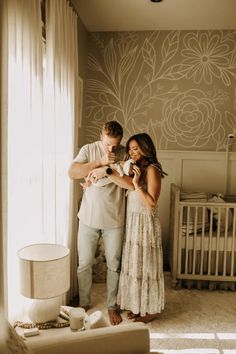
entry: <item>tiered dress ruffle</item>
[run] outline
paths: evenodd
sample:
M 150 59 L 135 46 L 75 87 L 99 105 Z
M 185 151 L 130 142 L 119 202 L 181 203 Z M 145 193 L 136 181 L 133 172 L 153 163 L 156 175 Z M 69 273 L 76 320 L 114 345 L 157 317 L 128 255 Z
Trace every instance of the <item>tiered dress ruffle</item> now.
M 132 311 L 135 314 L 139 314 L 144 317 L 147 313 L 151 314 L 160 313 L 164 308 L 164 286 L 163 263 L 163 255 L 161 235 L 161 227 L 157 212 L 157 207 L 153 210 L 148 209 L 141 201 L 138 191 L 129 191 L 127 198 L 126 221 L 126 231 L 123 248 L 122 262 L 117 300 L 117 302 L 121 309 Z

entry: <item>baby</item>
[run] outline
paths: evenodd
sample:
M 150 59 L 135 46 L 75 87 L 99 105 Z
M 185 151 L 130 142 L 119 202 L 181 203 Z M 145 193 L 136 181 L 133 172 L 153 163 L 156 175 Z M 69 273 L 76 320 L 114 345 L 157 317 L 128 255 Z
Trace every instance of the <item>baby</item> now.
M 118 172 L 120 176 L 126 175 L 132 177 L 133 177 L 134 173 L 133 172 L 133 166 L 135 163 L 136 162 L 132 159 L 129 159 L 125 161 L 121 161 L 117 163 L 111 164 L 110 167 Z M 95 181 L 90 177 L 86 177 L 84 183 L 80 183 L 83 188 L 84 189 L 88 187 L 92 184 L 94 186 L 98 187 L 102 187 L 112 182 L 109 178 L 105 177 L 98 179 L 100 180 Z

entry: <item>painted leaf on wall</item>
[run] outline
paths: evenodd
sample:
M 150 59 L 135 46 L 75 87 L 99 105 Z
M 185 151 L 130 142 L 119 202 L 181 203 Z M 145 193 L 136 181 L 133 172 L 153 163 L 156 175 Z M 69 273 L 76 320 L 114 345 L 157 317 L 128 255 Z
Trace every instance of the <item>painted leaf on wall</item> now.
M 189 66 L 186 64 L 175 64 L 177 65 L 170 66 L 163 74 L 161 78 L 164 79 L 175 80 L 179 80 L 185 77 L 187 73 L 189 70 Z
M 105 66 L 110 76 L 113 80 L 115 79 L 116 65 L 117 67 L 115 51 L 114 46 L 113 39 L 111 39 L 108 46 L 105 49 L 104 56 L 104 60 Z
M 179 32 L 170 32 L 165 39 L 163 43 L 161 52 L 162 56 L 162 61 L 166 63 L 172 59 L 174 57 L 178 50 L 179 46 Z
M 118 76 L 120 82 L 124 76 L 131 70 L 134 64 L 136 56 L 137 47 L 136 47 L 132 49 L 127 55 L 123 56 L 118 65 Z
M 148 38 L 146 38 L 143 45 L 142 49 L 142 53 L 145 64 L 146 63 L 152 68 L 154 68 L 155 64 L 155 58 L 156 56 L 155 51 L 153 46 L 150 42 Z

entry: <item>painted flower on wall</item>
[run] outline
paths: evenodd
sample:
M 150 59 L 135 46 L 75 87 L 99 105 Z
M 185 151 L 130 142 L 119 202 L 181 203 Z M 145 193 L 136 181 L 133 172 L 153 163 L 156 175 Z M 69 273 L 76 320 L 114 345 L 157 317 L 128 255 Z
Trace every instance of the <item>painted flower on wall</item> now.
M 163 107 L 162 113 L 163 115 L 163 120 L 161 124 L 161 130 L 163 138 L 170 142 L 175 142 L 179 146 L 185 148 L 195 147 L 198 148 L 206 146 L 209 142 L 212 136 L 212 132 L 217 133 L 221 126 L 221 117 L 213 101 L 208 98 L 201 90 L 190 90 L 186 92 L 177 94 L 174 98 L 168 101 Z
M 231 83 L 231 78 L 232 74 L 235 75 L 235 62 L 233 66 L 230 65 L 230 58 L 231 50 L 229 44 L 230 39 L 222 34 L 222 32 L 217 33 L 215 32 L 198 32 L 192 33 L 192 32 L 185 35 L 183 40 L 185 47 L 182 51 L 182 54 L 185 58 L 183 62 L 184 64 L 188 64 L 190 67 L 187 73 L 187 78 L 193 79 L 196 84 L 199 84 L 202 80 L 207 84 L 211 84 L 214 77 L 218 79 L 222 79 L 226 86 Z

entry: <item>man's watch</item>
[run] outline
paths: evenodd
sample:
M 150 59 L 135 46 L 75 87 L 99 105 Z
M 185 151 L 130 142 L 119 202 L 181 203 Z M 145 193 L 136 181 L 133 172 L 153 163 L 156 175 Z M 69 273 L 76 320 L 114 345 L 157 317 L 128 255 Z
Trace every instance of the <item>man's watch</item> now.
M 113 170 L 111 169 L 113 168 L 107 167 L 106 171 L 106 175 L 108 175 L 108 176 L 112 174 Z

